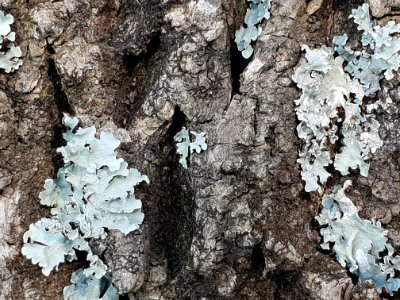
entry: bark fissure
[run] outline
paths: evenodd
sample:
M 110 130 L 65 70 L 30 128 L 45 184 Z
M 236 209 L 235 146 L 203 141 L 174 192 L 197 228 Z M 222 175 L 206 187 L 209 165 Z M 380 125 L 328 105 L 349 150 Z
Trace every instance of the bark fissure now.
M 169 178 L 169 194 L 167 198 L 163 199 L 160 204 L 161 209 L 165 211 L 164 219 L 161 223 L 160 234 L 164 240 L 164 248 L 169 274 L 172 279 L 178 275 L 189 261 L 190 248 L 193 235 L 195 222 L 194 215 L 195 204 L 194 199 L 194 193 L 188 175 L 188 171 L 183 169 L 178 161 L 179 156 L 176 152 L 174 137 L 177 132 L 180 131 L 185 124 L 186 118 L 185 114 L 180 109 L 178 105 L 172 118 L 172 122 L 168 130 L 168 141 L 172 146 L 168 157 L 170 157 L 169 168 L 167 178 Z
M 154 67 L 155 58 L 162 48 L 161 41 L 161 32 L 157 31 L 153 36 L 148 44 L 145 52 L 140 55 L 126 54 L 122 57 L 123 66 L 126 72 L 121 84 L 122 88 L 119 96 L 124 99 L 123 103 L 117 106 L 113 113 L 113 117 L 116 123 L 120 127 L 129 128 L 136 117 L 139 113 L 142 105 L 146 99 L 146 96 L 151 88 L 154 77 L 150 72 Z
M 48 60 L 48 76 L 52 84 L 53 88 L 53 96 L 56 107 L 59 115 L 55 118 L 59 121 L 54 122 L 53 130 L 54 134 L 51 143 L 51 147 L 56 148 L 60 147 L 64 144 L 63 133 L 63 127 L 62 123 L 63 113 L 67 113 L 73 116 L 73 109 L 69 103 L 68 98 L 66 94 L 63 89 L 60 75 L 58 73 L 54 59 L 50 58 Z M 62 157 L 59 155 L 55 155 L 52 159 L 56 171 L 64 165 Z M 47 44 L 47 49 L 50 54 L 54 53 L 54 50 L 50 44 Z
M 54 59 L 50 58 L 48 60 L 48 75 L 51 82 L 53 86 L 54 92 L 54 99 L 59 112 L 59 116 L 62 117 L 63 113 L 73 114 L 73 110 L 68 100 L 68 98 L 64 90 L 63 89 L 60 75 L 58 73 Z
M 340 10 L 350 10 L 355 8 L 361 5 L 366 1 L 363 0 L 333 0 L 333 8 L 335 11 Z
M 236 94 L 237 94 L 241 95 L 240 88 L 240 77 L 241 75 L 248 65 L 250 63 L 251 59 L 246 60 L 238 49 L 236 44 L 234 40 L 231 40 L 230 55 L 231 67 L 231 71 L 232 91 L 231 98 Z
M 260 105 L 261 105 L 260 100 L 259 98 L 254 99 L 256 100 L 255 105 L 256 103 L 254 110 L 254 121 L 253 125 L 255 136 L 256 137 L 258 136 L 259 132 L 258 125 L 259 127 L 259 123 Z
M 129 53 L 125 55 L 124 54 L 123 60 L 125 69 L 127 70 L 128 76 L 135 76 L 135 74 L 138 70 L 140 66 L 147 64 L 160 48 L 161 44 L 160 35 L 161 37 L 161 32 L 156 32 L 151 39 L 148 45 L 147 46 L 146 51 L 140 55 L 130 54 Z
M 266 265 L 265 260 L 265 258 L 261 247 L 261 243 L 253 247 L 251 258 L 251 270 L 253 274 L 259 277 L 261 277 Z

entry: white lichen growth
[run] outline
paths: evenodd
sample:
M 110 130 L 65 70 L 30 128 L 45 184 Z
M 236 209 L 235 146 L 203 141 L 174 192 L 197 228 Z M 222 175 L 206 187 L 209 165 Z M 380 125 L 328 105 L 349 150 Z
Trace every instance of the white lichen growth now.
M 351 18 L 354 18 L 354 22 L 358 25 L 358 29 L 362 31 L 361 43 L 363 47 L 359 52 L 346 45 L 348 38 L 346 34 L 335 37 L 333 41 L 336 46 L 335 49 L 346 62 L 345 70 L 360 81 L 366 88 L 366 95 L 369 95 L 381 89 L 379 81 L 384 78 L 390 81 L 393 77 L 393 73 L 399 69 L 400 63 L 400 39 L 396 36 L 400 31 L 400 25 L 390 20 L 384 27 L 377 26 L 375 21 L 371 20 L 368 3 L 366 3 L 356 9 L 352 10 Z
M 84 299 L 93 300 L 118 300 L 119 296 L 116 290 L 111 281 L 111 277 L 107 275 L 99 279 L 93 276 L 85 276 L 83 269 L 79 269 L 72 274 L 71 281 L 72 285 L 65 287 L 63 292 L 65 300 L 80 300 Z
M 378 292 L 385 288 L 387 292 L 391 294 L 400 288 L 400 278 L 394 278 L 396 272 L 400 271 L 400 256 L 393 256 L 394 250 L 387 237 L 387 230 L 383 229 L 379 221 L 372 220 L 372 221 L 361 219 L 358 214 L 357 208 L 345 194 L 345 190 L 352 182 L 346 181 L 343 187 L 335 187 L 333 191 L 330 195 L 323 197 L 322 204 L 322 211 L 316 218 L 319 224 L 323 226 L 320 230 L 323 240 L 321 247 L 326 250 L 330 250 L 333 244 L 332 250 L 335 252 L 338 262 L 344 267 L 348 267 L 350 272 L 357 274 L 360 280 L 373 282 Z
M 205 151 L 207 148 L 206 137 L 204 132 L 198 133 L 194 131 L 190 131 L 183 127 L 174 137 L 175 142 L 177 142 L 176 146 L 177 148 L 177 152 L 180 156 L 179 163 L 187 170 L 187 161 L 189 157 L 189 153 L 191 154 L 195 152 L 197 153 L 201 153 L 201 151 Z M 193 137 L 192 142 L 190 136 L 192 135 Z
M 22 64 L 22 52 L 19 46 L 15 46 L 15 41 L 16 37 L 15 32 L 12 32 L 10 26 L 14 21 L 14 17 L 9 14 L 5 15 L 3 11 L 0 10 L 0 68 L 3 69 L 7 74 L 19 68 Z
M 400 26 L 390 22 L 384 27 L 375 26 L 369 17 L 368 4 L 354 10 L 351 16 L 358 25 L 358 29 L 363 30 L 362 39 L 363 50 L 359 51 L 352 50 L 347 44 L 347 35 L 333 37 L 333 42 L 337 46 L 333 49 L 325 46 L 313 50 L 304 44 L 306 61 L 295 72 L 293 79 L 302 90 L 301 98 L 296 101 L 296 113 L 300 123 L 297 129 L 299 137 L 306 142 L 299 154 L 299 162 L 302 168 L 301 175 L 306 184 L 305 191 L 323 191 L 322 187 L 331 175 L 325 168 L 332 164 L 343 175 L 348 175 L 350 170 L 359 169 L 362 176 L 368 176 L 369 165 L 367 161 L 372 153 L 381 147 L 383 143 L 379 136 L 379 124 L 371 114 L 362 111 L 363 98 L 380 90 L 379 81 L 384 78 L 389 79 L 393 77 L 392 72 L 398 70 L 400 62 L 399 54 L 400 46 L 400 41 L 391 34 L 399 32 Z M 341 143 L 339 153 L 333 151 L 337 142 Z
M 244 20 L 246 27 L 242 27 L 236 31 L 235 40 L 239 51 L 241 51 L 243 57 L 247 59 L 252 55 L 254 50 L 250 43 L 256 41 L 258 37 L 262 32 L 260 24 L 264 19 L 268 20 L 270 18 L 271 0 L 248 0 L 250 3 L 250 8 L 248 8 Z
M 400 40 L 395 34 L 400 33 L 400 26 L 390 21 L 382 28 L 371 21 L 368 4 L 364 4 L 353 11 L 351 16 L 362 32 L 361 49 L 354 50 L 347 46 L 347 34 L 333 38 L 334 49 L 323 46 L 319 49 L 311 50 L 305 45 L 307 62 L 301 65 L 296 71 L 293 78 L 303 92 L 301 98 L 296 101 L 296 112 L 300 123 L 297 129 L 300 138 L 304 139 L 305 145 L 300 154 L 299 161 L 302 168 L 302 177 L 306 184 L 306 191 L 323 191 L 322 187 L 330 175 L 325 168 L 331 164 L 343 175 L 348 175 L 350 169 L 359 169 L 362 176 L 368 176 L 369 165 L 366 161 L 383 143 L 379 136 L 379 124 L 370 113 L 380 105 L 388 105 L 391 101 L 378 101 L 366 106 L 366 113 L 362 110 L 364 97 L 373 97 L 375 92 L 381 91 L 380 81 L 384 79 L 389 80 L 393 78 L 393 73 L 400 68 Z M 322 248 L 328 250 L 333 249 L 340 264 L 359 276 L 360 280 L 372 282 L 379 293 L 384 289 L 390 294 L 400 289 L 400 279 L 394 277 L 400 272 L 400 256 L 394 256 L 394 249 L 387 239 L 387 230 L 383 229 L 380 222 L 361 219 L 355 206 L 343 191 L 352 183 L 347 180 L 343 187 L 335 187 L 330 195 L 323 197 L 322 210 L 317 219 L 321 227 L 320 232 L 323 238 Z M 340 152 L 335 154 L 335 149 L 340 141 Z
M 43 218 L 34 224 L 30 225 L 29 230 L 23 236 L 24 244 L 22 248 L 22 254 L 40 266 L 44 275 L 48 276 L 52 270 L 65 260 L 72 261 L 76 259 L 76 251 L 87 251 L 87 259 L 90 263 L 89 267 L 83 270 L 84 276 L 93 276 L 100 280 L 106 273 L 107 267 L 98 256 L 93 254 L 88 242 L 92 238 L 104 238 L 108 235 L 105 230 L 118 230 L 126 234 L 137 229 L 145 217 L 141 211 L 141 201 L 134 196 L 134 187 L 142 181 L 149 182 L 148 178 L 135 169 L 128 169 L 128 164 L 121 158 L 117 158 L 115 150 L 120 143 L 111 133 L 101 132 L 97 139 L 95 127 L 81 128 L 76 129 L 79 119 L 65 115 L 62 122 L 70 129 L 63 136 L 67 143 L 65 147 L 60 147 L 57 151 L 63 155 L 65 164 L 58 172 L 56 179 L 46 179 L 44 186 L 45 190 L 39 194 L 40 204 L 52 207 L 51 212 L 51 218 Z

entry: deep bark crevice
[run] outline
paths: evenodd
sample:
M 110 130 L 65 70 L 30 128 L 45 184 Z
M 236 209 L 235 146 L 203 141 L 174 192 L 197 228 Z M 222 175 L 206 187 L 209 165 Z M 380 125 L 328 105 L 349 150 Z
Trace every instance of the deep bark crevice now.
M 295 299 L 290 297 L 293 296 L 303 295 L 305 299 L 312 299 L 304 289 L 302 284 L 302 280 L 301 273 L 295 270 L 277 270 L 271 274 L 270 279 L 276 284 L 277 288 L 274 294 L 274 299 L 277 300 L 289 299 Z
M 50 55 L 51 55 L 55 54 L 55 50 L 52 44 L 51 44 L 47 42 L 46 47 L 46 49 Z
M 179 106 L 176 106 L 175 109 L 174 114 L 172 118 L 172 122 L 168 129 L 168 141 L 171 146 L 175 143 L 174 138 L 174 137 L 182 128 L 185 125 L 186 121 L 186 117 L 184 113 L 182 111 Z
M 48 58 L 48 75 L 51 82 L 53 86 L 54 92 L 54 100 L 59 112 L 59 115 L 61 118 L 63 113 L 73 114 L 73 111 L 71 106 L 69 103 L 68 98 L 62 86 L 61 78 L 57 71 L 54 59 L 50 58 L 49 60 Z
M 152 150 L 160 159 L 155 167 L 159 171 L 151 176 L 151 180 L 153 184 L 152 190 L 156 189 L 158 192 L 154 194 L 150 202 L 144 202 L 144 211 L 149 225 L 149 236 L 150 244 L 149 249 L 154 249 L 149 260 L 156 264 L 165 266 L 169 280 L 174 278 L 181 274 L 185 267 L 191 264 L 190 251 L 195 225 L 195 208 L 194 193 L 188 170 L 184 169 L 179 163 L 179 155 L 176 151 L 174 137 L 182 128 L 186 123 L 186 116 L 177 105 L 171 122 L 168 127 L 164 129 L 163 137 L 159 143 L 153 145 Z
M 344 10 L 353 9 L 361 5 L 366 1 L 363 0 L 333 0 L 333 8 L 335 11 L 340 10 Z
M 140 109 L 145 100 L 148 93 L 158 73 L 152 73 L 149 71 L 158 67 L 154 65 L 155 60 L 159 57 L 158 53 L 162 51 L 161 32 L 155 33 L 147 46 L 147 50 L 142 55 L 126 54 L 122 56 L 122 66 L 124 69 L 124 77 L 120 83 L 121 89 L 119 92 L 119 98 L 123 99 L 118 105 L 113 107 L 113 120 L 118 127 L 129 128 L 136 116 L 140 115 Z
M 164 225 L 169 224 L 162 229 L 164 238 L 165 254 L 168 263 L 167 264 L 169 274 L 172 279 L 176 277 L 182 270 L 185 265 L 188 261 L 194 229 L 194 214 L 195 208 L 194 197 L 194 193 L 190 187 L 186 178 L 182 178 L 176 177 L 171 180 L 170 184 L 171 190 L 171 194 L 169 199 L 165 199 L 163 205 L 165 208 Z M 182 186 L 186 186 L 186 188 L 182 188 Z
M 56 148 L 60 147 L 64 144 L 63 133 L 63 126 L 61 122 L 63 117 L 63 113 L 67 113 L 73 116 L 73 111 L 68 101 L 68 97 L 64 91 L 62 85 L 61 78 L 57 71 L 54 59 L 50 58 L 48 60 L 48 75 L 53 87 L 53 95 L 58 114 L 57 119 L 58 117 L 59 122 L 55 122 L 53 129 L 54 134 L 51 143 L 52 148 Z M 60 168 L 64 165 L 63 161 L 60 155 L 53 156 L 53 164 L 56 170 Z M 54 50 L 50 44 L 46 44 L 50 55 Z
M 177 132 L 181 130 L 185 123 L 187 117 L 180 109 L 178 105 L 172 118 L 172 122 L 168 130 L 168 143 L 172 146 L 168 157 L 170 157 L 169 172 L 168 176 L 169 180 L 169 197 L 163 199 L 161 204 L 165 212 L 164 217 L 164 225 L 160 228 L 164 243 L 165 256 L 167 260 L 167 265 L 169 274 L 172 279 L 178 275 L 188 261 L 190 252 L 190 248 L 193 236 L 194 228 L 194 215 L 195 209 L 194 194 L 187 171 L 183 170 L 182 166 L 178 162 L 179 156 L 176 152 L 174 137 Z
M 254 118 L 253 127 L 255 135 L 255 139 L 256 138 L 259 132 L 258 128 L 259 126 L 259 118 L 258 118 L 260 111 L 260 106 L 261 102 L 260 99 L 256 98 L 255 100 L 256 100 L 254 111 Z
M 238 49 L 236 44 L 234 40 L 231 40 L 230 54 L 231 64 L 231 71 L 232 89 L 232 93 L 231 97 L 232 99 L 233 95 L 237 94 L 241 95 L 240 88 L 240 76 L 246 68 L 250 62 L 252 60 L 250 59 L 245 59 L 242 55 L 240 51 Z
M 251 262 L 251 270 L 252 274 L 257 275 L 255 276 L 261 277 L 266 265 L 265 260 L 265 258 L 261 247 L 261 243 L 259 243 L 252 249 Z
M 123 64 L 129 76 L 135 75 L 135 72 L 138 70 L 141 65 L 144 65 L 148 63 L 150 59 L 154 56 L 159 49 L 161 45 L 161 40 L 160 38 L 161 32 L 156 32 L 151 39 L 144 53 L 140 55 L 129 54 L 129 53 L 124 55 L 123 58 Z
M 119 300 L 130 300 L 131 299 L 128 292 L 127 294 L 123 294 L 119 296 Z

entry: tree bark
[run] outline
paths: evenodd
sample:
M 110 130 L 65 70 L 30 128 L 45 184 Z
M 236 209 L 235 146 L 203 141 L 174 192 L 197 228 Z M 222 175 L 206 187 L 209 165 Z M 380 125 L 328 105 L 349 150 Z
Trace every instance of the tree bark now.
M 50 214 L 50 208 L 40 206 L 38 195 L 46 178 L 53 178 L 63 163 L 55 149 L 63 145 L 61 120 L 63 112 L 78 116 L 83 125 L 113 132 L 123 142 L 117 154 L 150 178 L 150 184 L 141 184 L 136 191 L 143 204 L 145 221 L 139 230 L 126 236 L 118 232 L 110 232 L 106 239 L 91 241 L 94 250 L 105 262 L 123 299 L 353 299 L 380 298 L 367 283 L 355 283 L 344 268 L 319 247 L 320 238 L 314 217 L 319 213 L 320 195 L 305 193 L 296 159 L 301 142 L 296 135 L 297 122 L 293 102 L 300 94 L 291 77 L 302 56 L 300 46 L 305 43 L 311 47 L 329 43 L 335 34 L 356 33 L 356 28 L 348 19 L 351 10 L 364 1 L 318 0 L 282 0 L 273 2 L 270 21 L 265 22 L 251 59 L 245 61 L 235 47 L 234 32 L 242 25 L 247 5 L 246 0 L 79 0 L 49 1 L 43 0 L 17 1 L 2 0 L 0 7 L 15 17 L 13 28 L 24 54 L 23 67 L 11 74 L 0 74 L 0 299 L 62 299 L 63 287 L 69 285 L 71 273 L 83 265 L 85 260 L 64 264 L 46 278 L 39 267 L 21 255 L 22 236 L 30 224 Z M 356 171 L 349 177 L 354 182 L 350 194 L 366 219 L 375 218 L 384 223 L 395 246 L 399 246 L 400 145 L 399 89 L 396 83 L 386 84 L 382 97 L 391 97 L 394 109 L 378 113 L 384 147 L 373 156 L 369 178 L 361 178 Z M 204 153 L 191 156 L 189 168 L 185 170 L 179 165 L 173 137 L 184 126 L 195 131 L 208 133 L 208 149 Z M 337 175 L 328 184 L 332 186 L 340 182 Z M 397 11 L 385 6 L 394 16 Z

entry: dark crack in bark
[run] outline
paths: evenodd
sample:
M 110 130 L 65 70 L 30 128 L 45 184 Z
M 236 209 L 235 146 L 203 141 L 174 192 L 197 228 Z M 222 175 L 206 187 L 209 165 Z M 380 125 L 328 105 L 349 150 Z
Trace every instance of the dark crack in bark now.
M 195 210 L 194 194 L 188 173 L 179 163 L 179 154 L 176 153 L 175 142 L 173 138 L 178 131 L 180 131 L 185 124 L 186 118 L 185 114 L 180 109 L 177 105 L 171 124 L 168 130 L 168 142 L 171 146 L 170 154 L 167 156 L 170 158 L 169 167 L 165 178 L 168 182 L 168 193 L 170 194 L 159 203 L 160 211 L 166 212 L 161 215 L 163 219 L 158 230 L 159 235 L 163 241 L 163 243 L 169 274 L 172 279 L 177 276 L 188 261 L 189 257 L 195 222 L 194 214 Z
M 232 99 L 233 95 L 237 94 L 241 95 L 240 88 L 240 76 L 246 68 L 250 62 L 252 60 L 248 59 L 246 60 L 238 49 L 236 44 L 234 40 L 231 40 L 230 54 L 231 64 L 231 72 L 232 88 L 232 92 L 231 97 Z
M 147 50 L 143 53 L 139 55 L 131 54 L 127 54 L 123 55 L 122 60 L 123 66 L 125 70 L 125 78 L 122 79 L 120 98 L 124 100 L 113 110 L 113 118 L 116 124 L 120 127 L 129 128 L 134 118 L 140 114 L 140 110 L 148 92 L 152 88 L 152 83 L 156 74 L 150 72 L 155 68 L 154 64 L 155 58 L 162 47 L 161 42 L 161 32 L 156 32 L 151 39 L 147 46 Z
M 62 123 L 63 113 L 73 114 L 73 110 L 68 101 L 68 97 L 64 91 L 62 85 L 61 78 L 57 71 L 54 59 L 50 58 L 48 60 L 48 75 L 53 87 L 54 99 L 58 112 L 58 116 L 53 116 L 59 121 L 54 122 L 53 129 L 54 134 L 51 143 L 51 147 L 56 148 L 60 147 L 64 144 L 63 135 L 63 127 Z M 56 170 L 57 170 L 63 166 L 63 161 L 60 155 L 55 155 L 53 158 L 53 163 Z M 52 49 L 49 44 L 48 49 Z M 51 51 L 48 52 L 51 53 Z

